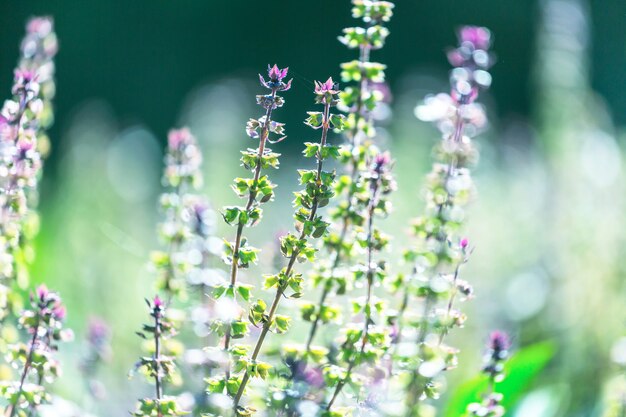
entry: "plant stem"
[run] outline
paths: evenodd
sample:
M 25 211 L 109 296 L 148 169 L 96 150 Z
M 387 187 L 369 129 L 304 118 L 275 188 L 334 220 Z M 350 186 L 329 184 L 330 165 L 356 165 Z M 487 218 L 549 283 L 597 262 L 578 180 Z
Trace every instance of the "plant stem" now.
M 156 397 L 156 401 L 159 405 L 163 395 L 162 391 L 161 370 L 160 359 L 161 361 L 161 348 L 160 344 L 161 328 L 161 320 L 160 311 L 156 311 L 156 314 L 154 315 L 155 323 L 154 339 L 155 343 L 154 366 L 155 375 Z M 159 406 L 158 417 L 163 417 Z
M 430 326 L 430 322 L 427 317 L 430 311 L 434 306 L 436 302 L 436 298 L 432 296 L 429 292 L 424 303 L 420 325 L 420 331 L 418 335 L 417 342 L 419 349 L 419 356 L 421 357 L 423 353 L 424 345 Z M 443 209 L 448 204 L 452 197 L 449 190 L 449 183 L 457 164 L 456 159 L 452 159 L 448 164 L 444 181 L 444 188 L 447 194 L 446 201 L 440 204 L 437 209 L 437 216 L 442 222 L 446 222 L 443 216 Z M 409 385 L 409 391 L 412 387 L 417 391 L 411 395 L 407 395 L 407 402 L 411 408 L 417 404 L 424 391 L 425 386 L 417 386 L 419 370 L 416 369 Z M 455 129 L 452 138 L 453 144 L 458 144 L 461 142 L 463 130 L 463 120 L 459 106 L 457 106 L 456 113 Z M 440 231 L 437 237 L 440 245 L 439 251 L 443 251 L 447 238 L 443 231 Z M 429 278 L 429 285 L 432 284 L 433 275 L 437 274 L 442 264 L 440 256 L 437 256 L 438 261 L 433 268 L 433 273 Z
M 460 262 L 455 269 L 452 286 L 451 293 L 448 303 L 446 313 L 446 323 L 449 318 L 452 310 L 454 301 L 458 290 L 456 285 L 458 280 L 459 273 L 462 262 Z M 439 338 L 439 345 L 443 344 L 443 341 L 449 330 L 447 325 L 442 331 Z
M 371 300 L 374 274 L 375 270 L 373 266 L 373 224 L 374 212 L 378 196 L 379 181 L 377 178 L 372 184 L 372 194 L 369 201 L 368 210 L 367 240 L 368 244 L 367 251 L 367 288 L 366 299 L 364 308 L 365 314 L 364 323 L 364 327 L 359 354 L 353 357 L 349 364 L 344 378 L 338 383 L 326 409 L 330 411 L 335 401 L 345 385 L 349 380 L 358 360 L 362 357 L 366 347 L 369 333 L 369 328 L 371 321 Z
M 260 178 L 262 166 L 262 158 L 265 151 L 266 142 L 269 135 L 269 130 L 273 108 L 270 106 L 266 109 L 265 120 L 259 138 L 259 144 L 257 156 L 258 160 L 254 174 L 254 184 L 256 184 Z M 237 227 L 230 274 L 230 288 L 234 287 L 237 281 L 238 271 L 239 252 L 243 233 L 244 223 L 239 222 Z M 251 189 L 245 209 L 247 213 L 252 207 L 256 198 L 256 191 Z M 224 352 L 228 353 L 231 340 L 230 326 L 228 326 L 226 332 L 224 340 Z M 230 377 L 230 361 L 225 371 L 227 381 Z M 271 93 L 272 99 L 276 98 L 277 88 L 272 88 Z
M 33 330 L 33 334 L 30 345 L 29 351 L 20 380 L 18 391 L 14 402 L 9 407 L 5 415 L 12 417 L 15 415 L 16 408 L 23 393 L 23 389 L 26 377 L 31 366 L 33 358 L 35 347 L 37 340 L 41 320 L 39 312 L 37 312 L 37 321 Z
M 276 311 L 281 298 L 287 288 L 286 284 L 278 287 L 267 317 L 256 343 L 251 358 L 252 361 L 256 361 L 266 336 L 270 329 Z M 329 128 L 330 100 L 324 106 L 322 132 L 320 142 L 320 150 L 317 156 L 317 168 L 316 183 L 320 185 L 323 165 L 323 160 L 320 154 L 322 149 L 325 147 Z M 238 405 L 250 377 L 248 370 L 246 369 L 237 393 L 233 401 L 233 407 L 236 413 Z M 284 275 L 288 278 L 291 274 L 299 253 L 298 249 L 295 249 L 289 259 Z M 318 207 L 318 198 L 317 195 L 314 199 L 308 219 L 310 221 L 314 220 Z M 298 240 L 303 240 L 306 236 L 304 226 Z

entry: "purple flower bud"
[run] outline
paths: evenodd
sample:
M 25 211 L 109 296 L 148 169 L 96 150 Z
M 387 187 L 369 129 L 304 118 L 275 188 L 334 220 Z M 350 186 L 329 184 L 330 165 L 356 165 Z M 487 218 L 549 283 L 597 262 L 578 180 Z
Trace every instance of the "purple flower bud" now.
M 484 27 L 470 26 L 463 26 L 459 31 L 458 35 L 460 43 L 470 43 L 475 49 L 486 50 L 490 47 L 491 39 L 491 33 L 488 29 Z
M 162 309 L 164 305 L 163 301 L 160 299 L 158 295 L 153 299 L 153 302 L 154 308 L 158 309 Z
M 171 151 L 178 150 L 184 145 L 188 144 L 192 140 L 190 131 L 186 128 L 181 128 L 183 129 L 171 130 L 168 135 L 168 144 Z
M 271 81 L 274 82 L 279 82 L 283 80 L 287 75 L 288 71 L 288 67 L 281 69 L 280 70 L 276 64 L 272 67 L 268 66 L 268 75 Z
M 288 72 L 288 68 L 280 69 L 276 64 L 272 67 L 268 66 L 268 75 L 270 79 L 269 81 L 266 81 L 263 76 L 259 74 L 259 79 L 261 84 L 266 88 L 278 91 L 288 91 L 291 87 L 292 79 L 285 83 L 283 80 L 286 78 Z
M 48 296 L 49 292 L 48 288 L 47 287 L 45 284 L 41 284 L 36 290 L 37 297 L 41 302 L 45 301 Z
M 31 34 L 35 34 L 42 38 L 48 36 L 52 31 L 53 24 L 51 19 L 47 17 L 36 17 L 28 21 L 26 28 L 27 32 Z
M 510 340 L 508 336 L 505 332 L 499 331 L 494 331 L 489 335 L 488 347 L 492 350 L 496 352 L 504 351 L 510 349 Z
M 95 346 L 99 346 L 105 341 L 109 339 L 110 329 L 108 325 L 104 320 L 97 318 L 91 318 L 89 321 L 87 337 L 88 342 Z
M 66 317 L 66 308 L 59 301 L 54 307 L 52 311 L 52 314 L 55 319 L 61 321 L 65 319 Z
M 468 247 L 469 243 L 469 242 L 468 238 L 465 237 L 461 239 L 459 243 L 460 248 L 464 250 Z
M 391 161 L 391 157 L 388 151 L 377 154 L 374 159 L 372 170 L 376 173 L 380 175 L 381 174 L 388 169 L 388 165 L 389 165 Z
M 327 81 L 323 83 L 316 81 L 315 82 L 315 93 L 318 94 L 324 94 L 328 93 L 333 94 L 337 94 L 339 89 L 339 88 L 338 84 L 333 81 L 331 76 Z

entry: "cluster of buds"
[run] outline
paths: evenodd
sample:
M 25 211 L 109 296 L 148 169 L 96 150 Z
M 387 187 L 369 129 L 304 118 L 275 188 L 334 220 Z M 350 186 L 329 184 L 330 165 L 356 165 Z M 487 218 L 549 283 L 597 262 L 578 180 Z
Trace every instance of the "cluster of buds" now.
M 167 341 L 176 334 L 175 327 L 166 315 L 166 305 L 157 295 L 152 301 L 146 300 L 152 321 L 148 324 L 144 324 L 141 331 L 136 333 L 142 338 L 150 342 L 151 355 L 142 357 L 136 364 L 134 370 L 142 373 L 149 381 L 153 381 L 155 385 L 155 393 L 154 397 L 139 399 L 136 410 L 131 415 L 138 417 L 173 417 L 188 414 L 186 411 L 182 410 L 176 397 L 164 395 L 164 384 L 173 380 L 176 374 L 176 367 L 174 356 L 168 352 Z
M 361 397 L 359 390 L 363 387 L 367 388 L 365 404 L 376 403 L 378 391 L 375 386 L 387 372 L 382 365 L 382 359 L 391 345 L 391 338 L 388 325 L 388 315 L 384 300 L 377 298 L 373 293 L 374 287 L 384 283 L 387 279 L 386 263 L 382 259 L 376 260 L 375 255 L 387 249 L 390 239 L 375 226 L 374 220 L 377 215 L 385 217 L 391 212 L 391 205 L 387 197 L 395 188 L 395 181 L 391 173 L 392 162 L 388 151 L 374 156 L 369 164 L 369 168 L 363 175 L 368 192 L 363 202 L 366 221 L 363 230 L 357 230 L 357 242 L 366 252 L 365 263 L 353 269 L 354 280 L 358 287 L 366 287 L 365 297 L 354 298 L 351 303 L 354 314 L 363 319 L 358 323 L 348 323 L 343 330 L 343 336 L 339 345 L 339 353 L 336 363 L 342 365 L 329 365 L 324 368 L 325 383 L 333 392 L 326 406 L 327 413 L 331 416 L 344 415 L 345 411 L 338 407 L 336 403 L 345 386 L 358 387 L 354 397 Z
M 0 318 L 8 313 L 6 298 L 11 281 L 19 272 L 23 277 L 22 282 L 25 282 L 26 274 L 23 263 L 31 259 L 29 243 L 36 231 L 37 215 L 31 208 L 37 200 L 36 189 L 42 163 L 41 159 L 49 147 L 49 141 L 44 131 L 52 122 L 51 100 L 54 95 L 54 66 L 53 59 L 57 52 L 58 46 L 52 20 L 46 17 L 37 17 L 27 22 L 26 35 L 21 44 L 21 59 L 14 73 L 13 96 L 10 100 L 5 101 L 0 110 L 0 192 L 0 273 Z
M 160 233 L 166 250 L 153 253 L 153 265 L 158 272 L 157 288 L 165 292 L 169 301 L 190 301 L 187 305 L 189 312 L 169 308 L 168 313 L 171 317 L 188 318 L 195 333 L 199 338 L 196 346 L 186 352 L 184 356 L 188 365 L 209 371 L 212 362 L 200 348 L 207 344 L 199 339 L 208 336 L 213 311 L 207 295 L 211 287 L 223 280 L 223 273 L 213 265 L 220 258 L 222 243 L 214 235 L 216 223 L 216 215 L 207 200 L 199 194 L 203 181 L 201 170 L 202 155 L 196 139 L 187 128 L 169 131 L 165 161 L 165 167 L 162 180 L 165 191 L 160 197 L 161 208 L 164 214 L 164 219 L 160 226 Z M 203 407 L 204 389 L 194 405 L 199 410 Z M 187 289 L 193 295 L 188 298 Z
M 58 294 L 47 289 L 45 285 L 41 285 L 31 297 L 31 308 L 23 310 L 19 319 L 19 326 L 27 332 L 30 338 L 28 343 L 20 343 L 10 347 L 7 359 L 16 369 L 20 369 L 20 377 L 18 381 L 10 381 L 0 385 L 0 395 L 6 399 L 8 406 L 4 413 L 7 417 L 31 415 L 37 407 L 49 399 L 43 384 L 52 381 L 61 374 L 60 365 L 54 356 L 58 348 L 58 343 L 71 340 L 74 336 L 71 331 L 63 328 L 63 323 L 66 317 L 66 310 Z
M 495 384 L 502 381 L 504 378 L 503 370 L 505 361 L 509 358 L 510 340 L 506 333 L 499 331 L 495 331 L 490 334 L 482 372 L 488 377 L 489 387 L 487 391 L 484 395 L 483 401 L 479 403 L 472 403 L 468 405 L 467 412 L 467 416 L 488 417 L 502 417 L 505 413 L 505 409 L 501 404 L 503 396 L 495 390 Z
M 249 356 L 250 347 L 242 344 L 232 344 L 232 340 L 243 339 L 248 333 L 248 322 L 259 325 L 259 317 L 265 317 L 263 300 L 258 300 L 249 310 L 248 321 L 244 316 L 251 298 L 252 286 L 239 280 L 240 271 L 257 262 L 259 249 L 249 245 L 244 233 L 244 229 L 257 225 L 262 217 L 262 205 L 274 199 L 275 186 L 262 171 L 271 168 L 278 169 L 280 154 L 274 152 L 266 145 L 284 140 L 284 124 L 273 120 L 273 112 L 284 105 L 284 100 L 278 93 L 288 91 L 291 87 L 291 80 L 287 80 L 288 68 L 282 69 L 276 65 L 268 67 L 268 79 L 259 74 L 260 84 L 270 92 L 257 96 L 257 104 L 265 110 L 265 114 L 257 119 L 251 119 L 247 122 L 246 131 L 249 137 L 258 141 L 258 148 L 241 151 L 241 160 L 243 168 L 252 172 L 250 178 L 235 178 L 232 188 L 237 196 L 247 202 L 242 206 L 226 206 L 221 213 L 225 222 L 236 229 L 234 241 L 225 241 L 222 260 L 230 267 L 229 279 L 214 283 L 211 292 L 217 314 L 210 326 L 211 331 L 223 341 L 216 350 L 214 357 L 221 357 L 223 372 L 215 375 L 208 380 L 208 389 L 217 404 L 225 396 L 233 399 L 235 412 L 245 410 L 237 405 L 250 376 L 267 376 L 269 365 L 256 362 L 257 351 L 251 360 Z M 281 328 L 287 324 L 277 318 L 273 323 L 272 328 Z
M 406 391 L 408 412 L 419 412 L 420 402 L 426 398 L 435 398 L 439 395 L 438 380 L 443 372 L 456 366 L 456 349 L 445 344 L 445 337 L 451 329 L 463 326 L 465 315 L 455 308 L 455 303 L 472 296 L 471 286 L 459 278 L 461 266 L 467 262 L 472 250 L 467 239 L 459 235 L 465 220 L 465 207 L 475 192 L 469 170 L 478 157 L 471 140 L 487 123 L 483 107 L 475 101 L 480 90 L 490 86 L 490 77 L 486 72 L 492 60 L 489 54 L 490 33 L 486 28 L 464 27 L 459 32 L 459 47 L 449 52 L 449 60 L 455 67 L 451 74 L 451 93 L 427 97 L 424 103 L 417 106 L 415 113 L 422 120 L 435 122 L 442 133 L 442 140 L 436 148 L 433 170 L 427 177 L 426 196 L 426 214 L 416 220 L 412 227 L 417 239 L 416 246 L 405 253 L 405 258 L 411 265 L 412 273 L 398 281 L 396 288 L 404 290 L 404 301 L 398 316 L 398 326 L 404 334 L 398 334 L 397 340 L 406 344 L 417 343 L 418 355 L 394 358 L 401 364 L 400 373 L 410 375 Z M 414 297 L 421 302 L 421 307 L 414 311 L 407 309 Z M 398 352 L 412 350 L 397 348 Z M 403 322 L 411 326 L 402 326 Z
M 333 224 L 328 235 L 324 237 L 322 249 L 326 256 L 318 260 L 311 278 L 315 286 L 321 288 L 320 301 L 302 304 L 302 319 L 312 322 L 306 345 L 306 351 L 316 356 L 326 349 L 314 344 L 320 325 L 338 322 L 342 308 L 330 302 L 330 295 L 343 295 L 352 286 L 352 273 L 349 268 L 352 259 L 358 255 L 359 247 L 356 243 L 356 229 L 363 226 L 367 217 L 365 209 L 369 193 L 369 181 L 365 178 L 370 160 L 379 152 L 372 141 L 376 135 L 373 114 L 385 99 L 379 87 L 385 84 L 384 65 L 370 61 L 370 51 L 382 48 L 389 33 L 383 24 L 390 20 L 394 5 L 386 1 L 353 0 L 352 16 L 362 20 L 365 27 L 346 28 L 338 40 L 349 48 L 359 50 L 359 59 L 341 64 L 342 80 L 348 86 L 340 93 L 338 107 L 347 114 L 344 125 L 344 135 L 348 142 L 339 149 L 339 160 L 344 167 L 345 173 L 336 180 L 335 193 L 342 201 L 329 212 Z

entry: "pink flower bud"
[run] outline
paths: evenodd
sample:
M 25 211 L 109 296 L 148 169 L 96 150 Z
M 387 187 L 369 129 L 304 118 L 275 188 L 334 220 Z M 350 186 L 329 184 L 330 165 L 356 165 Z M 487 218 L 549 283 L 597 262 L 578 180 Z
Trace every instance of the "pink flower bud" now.
M 154 307 L 159 309 L 163 308 L 164 304 L 162 300 L 160 299 L 158 295 L 154 297 L 153 303 Z
M 49 291 L 46 285 L 45 284 L 41 284 L 36 290 L 36 292 L 37 296 L 40 301 L 44 301 L 47 297 L 49 293 Z

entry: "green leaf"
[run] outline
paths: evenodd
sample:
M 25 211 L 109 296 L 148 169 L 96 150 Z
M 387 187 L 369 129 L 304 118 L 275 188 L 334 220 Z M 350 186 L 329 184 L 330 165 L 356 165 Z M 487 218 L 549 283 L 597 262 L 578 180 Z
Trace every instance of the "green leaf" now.
M 502 405 L 507 409 L 512 408 L 526 391 L 531 383 L 540 372 L 544 369 L 556 352 L 556 344 L 552 341 L 544 341 L 525 347 L 514 354 L 505 364 L 505 379 L 496 385 L 496 391 L 503 394 Z M 448 402 L 443 417 L 457 417 L 465 415 L 467 407 L 472 402 L 480 401 L 481 393 L 485 391 L 488 385 L 487 378 L 481 375 L 467 381 L 459 386 Z

